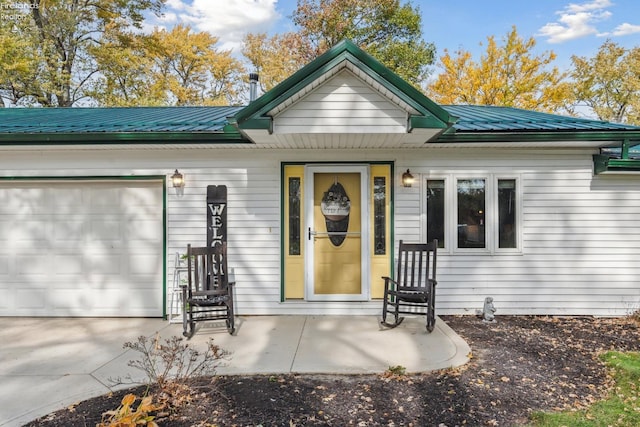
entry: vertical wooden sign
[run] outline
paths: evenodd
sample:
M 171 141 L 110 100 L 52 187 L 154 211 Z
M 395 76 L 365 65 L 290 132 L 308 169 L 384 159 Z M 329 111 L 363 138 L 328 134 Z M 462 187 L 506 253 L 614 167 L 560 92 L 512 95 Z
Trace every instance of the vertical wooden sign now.
M 211 185 L 207 187 L 207 243 L 208 247 L 213 247 L 222 244 L 227 241 L 227 213 L 226 209 L 227 203 L 227 187 L 224 185 Z

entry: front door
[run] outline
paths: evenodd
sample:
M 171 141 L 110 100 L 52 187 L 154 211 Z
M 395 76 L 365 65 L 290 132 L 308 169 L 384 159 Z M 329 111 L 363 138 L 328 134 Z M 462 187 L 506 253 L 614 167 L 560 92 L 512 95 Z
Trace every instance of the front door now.
M 359 301 L 369 299 L 368 270 L 361 260 L 369 258 L 368 219 L 368 167 L 359 165 L 327 166 L 306 166 L 305 171 L 305 215 L 306 221 L 305 294 L 307 300 Z

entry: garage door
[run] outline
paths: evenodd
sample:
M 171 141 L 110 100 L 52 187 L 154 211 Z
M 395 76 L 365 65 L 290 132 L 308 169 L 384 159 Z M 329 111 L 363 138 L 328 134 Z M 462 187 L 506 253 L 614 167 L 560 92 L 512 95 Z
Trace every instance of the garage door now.
M 32 181 L 0 182 L 0 316 L 163 316 L 163 187 L 160 181 L 108 181 L 36 182 Z

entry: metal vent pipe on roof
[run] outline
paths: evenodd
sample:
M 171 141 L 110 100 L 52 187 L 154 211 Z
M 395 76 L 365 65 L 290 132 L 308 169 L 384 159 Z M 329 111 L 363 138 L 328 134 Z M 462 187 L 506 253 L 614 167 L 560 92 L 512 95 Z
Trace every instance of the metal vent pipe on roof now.
M 255 101 L 256 98 L 257 100 L 257 89 L 259 78 L 259 74 L 257 73 L 250 73 L 249 75 L 250 91 L 250 96 L 249 101 L 251 102 Z

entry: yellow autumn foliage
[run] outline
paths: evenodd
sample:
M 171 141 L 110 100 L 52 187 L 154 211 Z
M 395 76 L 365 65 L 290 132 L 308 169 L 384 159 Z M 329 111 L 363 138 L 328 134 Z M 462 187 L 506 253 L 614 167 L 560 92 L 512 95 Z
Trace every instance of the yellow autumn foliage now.
M 503 40 L 503 44 L 499 45 L 493 36 L 488 37 L 486 52 L 476 62 L 469 51 L 461 50 L 452 55 L 447 49 L 440 59 L 443 70 L 428 87 L 428 95 L 437 102 L 443 104 L 464 104 L 506 106 L 538 111 L 555 112 L 565 107 L 571 99 L 569 85 L 565 80 L 566 75 L 551 65 L 557 56 L 551 51 L 538 55 L 534 55 L 535 39 L 525 40 L 519 36 L 515 25 Z

